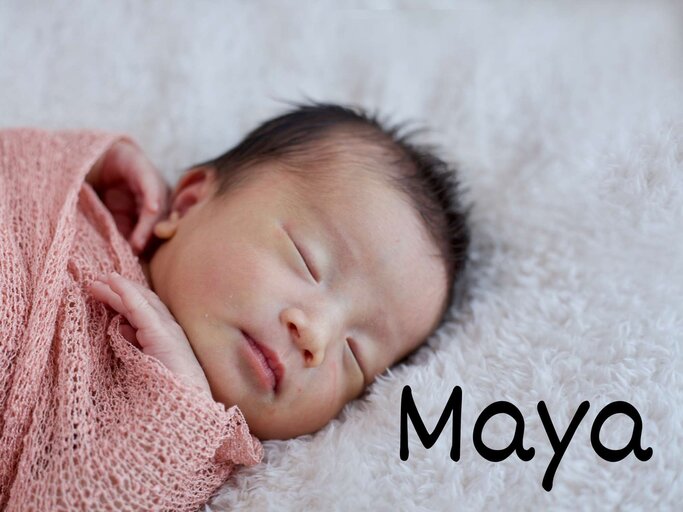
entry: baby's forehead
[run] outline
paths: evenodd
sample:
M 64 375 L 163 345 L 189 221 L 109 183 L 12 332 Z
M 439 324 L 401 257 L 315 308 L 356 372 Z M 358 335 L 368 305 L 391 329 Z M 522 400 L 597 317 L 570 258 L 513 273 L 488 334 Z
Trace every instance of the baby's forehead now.
M 405 169 L 395 164 L 399 157 L 377 143 L 338 135 L 311 145 L 305 153 L 297 153 L 292 159 L 284 159 L 282 169 L 298 178 L 302 188 L 329 198 L 337 192 L 353 190 L 359 191 L 366 190 L 370 187 L 375 191 L 385 190 L 403 194 L 404 190 L 397 186 L 397 180 Z
M 301 216 L 317 227 L 322 227 L 327 234 L 335 239 L 347 239 L 346 246 L 356 246 L 349 254 L 358 253 L 357 258 L 375 262 L 370 273 L 381 273 L 392 268 L 394 280 L 403 280 L 408 277 L 401 267 L 407 269 L 412 265 L 425 265 L 441 267 L 442 263 L 436 247 L 419 213 L 407 196 L 390 183 L 386 176 L 371 169 L 355 168 L 345 161 L 346 168 L 334 171 L 314 184 L 306 182 L 307 191 L 299 191 L 303 199 L 298 210 Z

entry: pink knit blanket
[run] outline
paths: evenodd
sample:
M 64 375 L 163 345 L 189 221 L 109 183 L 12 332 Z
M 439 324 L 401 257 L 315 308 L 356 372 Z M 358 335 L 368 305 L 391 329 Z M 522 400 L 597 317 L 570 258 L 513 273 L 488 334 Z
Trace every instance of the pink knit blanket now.
M 214 494 L 238 464 L 252 465 L 262 461 L 263 446 L 250 432 L 240 409 L 226 407 L 183 383 L 155 359 L 142 353 L 118 332 L 123 316 L 91 297 L 86 288 L 94 278 L 112 270 L 145 285 L 144 274 L 129 245 L 116 228 L 115 222 L 84 177 L 111 144 L 126 135 L 84 130 L 50 131 L 24 128 L 0 131 L 0 510 L 196 510 Z

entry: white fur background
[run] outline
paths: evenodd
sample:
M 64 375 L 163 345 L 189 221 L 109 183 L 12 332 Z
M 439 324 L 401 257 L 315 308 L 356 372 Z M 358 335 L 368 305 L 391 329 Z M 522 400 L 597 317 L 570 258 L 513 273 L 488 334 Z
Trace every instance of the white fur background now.
M 133 135 L 173 183 L 185 167 L 224 152 L 257 123 L 287 108 L 279 99 L 356 102 L 397 120 L 412 119 L 433 129 L 424 139 L 442 145 L 445 156 L 458 164 L 472 212 L 473 243 L 467 296 L 452 318 L 407 365 L 389 372 L 374 384 L 366 400 L 350 404 L 338 419 L 315 435 L 286 442 L 267 442 L 265 463 L 238 472 L 206 510 L 674 510 L 683 502 L 681 342 L 683 333 L 683 8 L 674 2 L 369 2 L 51 1 L 16 0 L 0 2 L 0 122 L 1 126 L 86 127 L 124 131 Z M 479 412 L 498 399 L 514 403 L 526 417 L 525 445 L 537 449 L 533 460 L 524 463 L 514 455 L 499 464 L 486 461 L 473 449 L 472 430 Z M 634 405 L 643 418 L 642 444 L 655 450 L 652 459 L 643 463 L 631 455 L 616 464 L 600 459 L 590 446 L 590 427 L 600 408 L 617 399 Z M 402 387 L 409 384 L 428 429 L 434 426 L 454 386 L 463 388 L 462 448 L 460 462 L 450 461 L 450 423 L 433 449 L 424 450 L 411 427 L 409 461 L 399 459 L 399 416 Z M 560 465 L 549 494 L 540 485 L 552 451 L 535 407 L 543 399 L 559 432 L 563 433 L 581 401 L 591 404 Z M 602 441 L 617 449 L 628 441 L 633 424 L 622 414 L 605 423 Z M 512 440 L 512 420 L 497 415 L 484 430 L 484 441 L 500 449 Z

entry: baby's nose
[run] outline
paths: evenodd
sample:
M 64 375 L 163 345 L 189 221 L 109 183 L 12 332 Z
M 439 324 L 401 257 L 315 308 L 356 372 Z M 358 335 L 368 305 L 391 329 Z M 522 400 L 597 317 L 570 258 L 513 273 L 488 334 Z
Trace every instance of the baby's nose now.
M 290 337 L 297 347 L 302 351 L 304 359 L 304 363 L 306 367 L 314 367 L 320 365 L 324 359 L 327 346 L 329 339 L 329 330 L 326 326 L 324 320 L 318 317 L 314 321 L 310 318 L 301 310 L 297 308 L 291 308 L 284 311 L 282 315 L 283 319 L 290 333 Z

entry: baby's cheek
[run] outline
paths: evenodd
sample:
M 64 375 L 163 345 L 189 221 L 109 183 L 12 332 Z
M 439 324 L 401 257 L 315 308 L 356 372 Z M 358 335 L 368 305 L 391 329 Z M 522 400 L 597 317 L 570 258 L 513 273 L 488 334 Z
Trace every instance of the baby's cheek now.
M 334 361 L 330 363 L 330 387 L 331 385 L 330 393 L 331 403 L 337 403 L 338 399 L 339 387 L 339 367 L 338 362 Z
M 335 362 L 331 362 L 324 368 L 317 368 L 324 371 L 311 374 L 313 378 L 304 384 L 297 385 L 296 390 L 299 395 L 303 393 L 312 398 L 317 410 L 321 411 L 331 407 L 335 407 L 339 399 L 339 365 Z
M 236 291 L 248 292 L 249 287 L 239 287 L 240 279 L 244 279 L 238 271 L 228 271 L 224 263 L 212 261 L 208 261 L 196 270 L 198 270 L 193 284 L 197 289 L 202 291 L 202 295 L 220 303 L 229 303 L 234 301 Z

